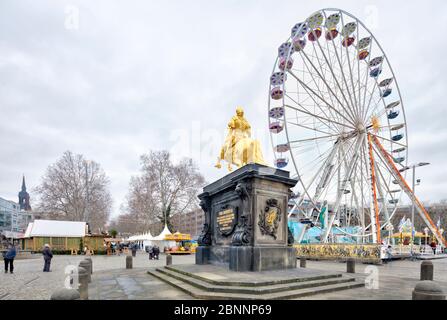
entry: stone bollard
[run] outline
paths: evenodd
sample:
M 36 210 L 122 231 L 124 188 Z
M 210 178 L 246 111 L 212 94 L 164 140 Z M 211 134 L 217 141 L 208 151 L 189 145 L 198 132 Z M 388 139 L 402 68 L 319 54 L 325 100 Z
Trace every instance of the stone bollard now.
M 78 276 L 79 286 L 78 290 L 80 295 L 80 299 L 83 300 L 88 300 L 88 272 L 85 268 L 81 267 L 78 267 Z
M 80 294 L 78 290 L 74 289 L 61 288 L 52 293 L 50 300 L 79 300 L 80 298 Z
M 302 257 L 300 259 L 300 267 L 302 268 L 306 268 L 306 258 Z
M 89 284 L 91 281 L 91 275 L 90 266 L 90 262 L 86 260 L 82 260 L 81 262 L 80 260 L 79 267 L 85 268 L 83 269 L 86 269 L 87 273 L 87 277 Z
M 171 254 L 167 254 L 166 257 L 166 265 L 172 265 L 172 256 Z
M 133 265 L 133 260 L 132 256 L 126 256 L 126 269 L 132 269 Z
M 352 258 L 348 258 L 347 261 L 347 273 L 355 273 L 355 260 Z
M 92 258 L 90 257 L 86 257 L 88 258 L 83 259 L 89 261 L 90 267 L 90 272 L 91 274 L 93 273 L 93 269 Z
M 425 280 L 417 283 L 412 293 L 412 300 L 445 300 L 446 296 L 443 292 L 440 286 L 436 283 L 430 280 Z
M 421 281 L 428 280 L 433 280 L 434 270 L 434 269 L 433 265 L 431 261 L 423 261 L 421 264 L 420 275 L 420 279 Z

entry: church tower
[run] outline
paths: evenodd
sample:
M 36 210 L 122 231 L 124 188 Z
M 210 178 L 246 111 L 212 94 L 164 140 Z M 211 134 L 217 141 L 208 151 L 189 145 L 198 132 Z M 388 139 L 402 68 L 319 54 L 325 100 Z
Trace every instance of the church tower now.
M 25 176 L 23 176 L 22 185 L 21 190 L 18 195 L 19 199 L 19 203 L 20 207 L 21 210 L 30 211 L 31 211 L 30 200 L 30 198 L 28 192 L 26 191 Z

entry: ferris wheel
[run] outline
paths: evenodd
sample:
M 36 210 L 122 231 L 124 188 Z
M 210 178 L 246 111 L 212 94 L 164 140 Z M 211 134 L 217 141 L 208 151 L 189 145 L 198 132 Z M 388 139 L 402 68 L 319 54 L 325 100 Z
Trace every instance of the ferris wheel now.
M 268 114 L 272 145 L 275 153 L 275 165 L 290 171 L 299 181 L 294 191 L 297 195 L 294 208 L 303 217 L 324 230 L 321 240 L 327 242 L 332 228 L 337 228 L 348 236 L 380 243 L 380 231 L 391 227 L 391 221 L 399 203 L 403 189 L 404 169 L 407 165 L 408 151 L 407 128 L 404 107 L 396 78 L 386 55 L 375 37 L 361 21 L 349 13 L 339 9 L 322 9 L 292 27 L 290 37 L 278 47 L 278 54 L 270 80 Z M 342 226 L 356 226 L 357 229 L 341 229 Z M 321 219 L 322 213 L 326 214 L 325 219 Z

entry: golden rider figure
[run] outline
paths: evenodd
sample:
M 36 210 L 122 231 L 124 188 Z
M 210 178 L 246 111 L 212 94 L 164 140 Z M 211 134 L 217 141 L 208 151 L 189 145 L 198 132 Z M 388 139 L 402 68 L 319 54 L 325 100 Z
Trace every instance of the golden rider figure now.
M 266 165 L 262 153 L 259 142 L 260 141 L 251 139 L 251 126 L 245 118 L 243 109 L 239 106 L 236 110 L 236 115 L 232 117 L 232 118 L 228 124 L 228 133 L 224 144 L 221 149 L 216 166 L 214 167 L 221 168 L 221 160 L 227 161 L 228 165 L 228 170 L 232 172 L 232 165 L 236 165 L 237 167 L 241 167 L 249 163 L 254 163 Z

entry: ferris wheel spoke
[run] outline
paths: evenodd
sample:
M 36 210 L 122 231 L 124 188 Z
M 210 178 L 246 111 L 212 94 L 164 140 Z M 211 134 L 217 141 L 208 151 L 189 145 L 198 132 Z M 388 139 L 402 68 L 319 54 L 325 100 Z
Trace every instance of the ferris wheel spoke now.
M 303 60 L 303 63 L 307 70 L 307 72 L 311 77 L 314 84 L 317 89 L 323 98 L 324 95 L 317 82 L 314 75 L 307 64 L 305 60 Z M 316 107 L 317 107 L 327 116 L 323 108 L 320 107 L 320 104 L 313 99 Z M 331 94 L 328 94 L 330 101 L 331 99 L 331 104 L 329 105 L 334 105 L 333 101 L 332 96 Z M 330 110 L 328 110 L 333 117 L 334 117 L 334 115 L 331 108 L 328 109 Z M 335 117 L 340 120 L 340 118 L 338 114 L 335 114 Z M 290 70 L 289 73 L 291 72 Z
M 368 67 L 370 64 L 372 55 L 370 54 L 369 55 L 367 63 L 366 61 L 365 80 L 365 84 L 364 88 L 363 99 L 361 104 L 362 108 L 362 115 L 366 113 L 365 111 L 366 107 L 365 102 L 366 104 L 366 95 L 368 91 L 368 84 L 370 76 L 369 75 L 369 71 Z M 372 51 L 373 45 L 373 41 L 370 41 L 369 48 L 368 46 L 368 51 L 371 53 Z
M 305 57 L 310 64 L 313 68 L 320 78 L 325 84 L 330 93 L 331 93 L 348 116 L 352 117 L 351 116 L 346 110 L 346 109 L 338 98 L 334 93 L 331 88 L 327 82 L 312 62 L 304 51 L 300 51 L 300 54 Z M 348 119 L 341 113 L 324 99 L 320 96 L 315 93 L 312 89 L 308 87 L 312 92 L 324 102 L 327 106 L 333 110 L 338 114 L 344 119 L 354 125 L 354 118 Z M 298 78 L 293 72 L 289 71 L 289 73 L 299 81 L 302 85 L 307 86 L 307 85 Z
M 357 216 L 359 221 L 361 222 L 362 226 L 364 226 L 364 220 L 362 223 L 361 218 L 361 213 L 360 215 L 361 210 L 358 197 L 357 194 L 357 190 L 356 186 L 357 180 L 358 179 L 357 172 L 359 165 L 359 161 L 357 161 L 354 168 L 353 178 L 350 182 L 352 195 L 351 200 L 351 208 L 353 208 L 352 201 L 355 203 L 355 207 L 357 208 L 356 213 Z M 348 163 L 345 161 L 346 170 L 348 170 Z
M 346 186 L 347 181 L 350 179 L 352 172 L 353 166 L 357 160 L 359 152 L 359 150 L 361 146 L 361 140 L 362 142 L 361 136 L 358 136 L 355 143 L 355 149 L 354 156 L 351 158 L 348 172 L 345 173 L 345 176 L 342 182 L 342 184 L 340 190 L 344 190 Z M 327 238 L 332 227 L 335 217 L 338 212 L 343 192 L 339 192 L 334 206 L 334 211 L 329 220 L 328 228 L 326 229 L 322 239 L 323 242 L 327 242 Z M 343 163 L 341 162 L 338 164 L 340 165 Z
M 387 184 L 385 182 L 386 180 L 382 172 L 381 166 L 377 166 L 377 170 L 379 174 L 377 181 L 378 181 L 378 188 L 380 196 L 382 200 L 382 205 L 384 210 L 385 218 L 387 222 L 390 220 L 390 214 L 389 214 L 387 205 L 386 200 L 386 194 L 383 193 L 381 180 L 382 182 L 383 180 L 383 185 L 391 199 L 394 199 L 393 195 Z M 377 154 L 377 152 L 374 153 Z
M 291 141 L 288 143 L 292 144 L 305 142 L 316 141 L 314 140 L 328 139 L 336 137 L 340 137 L 339 136 L 338 134 L 332 134 L 334 135 L 320 136 L 312 138 L 296 140 Z M 291 147 L 293 148 L 292 145 Z
M 299 124 L 298 121 L 294 122 L 290 121 L 287 121 L 287 123 L 292 125 L 297 126 L 301 128 L 311 130 L 328 135 L 331 135 L 331 133 L 324 131 L 318 129 L 314 127 L 309 127 L 302 124 Z
M 406 145 L 399 142 L 397 142 L 387 138 L 385 138 L 377 134 L 372 133 L 370 133 L 374 136 L 378 138 L 386 141 L 391 143 L 392 144 L 396 144 L 402 147 L 407 147 Z
M 349 128 L 353 130 L 355 130 L 355 128 L 346 124 L 338 122 L 334 120 L 323 117 L 319 115 L 314 114 L 304 109 L 300 109 L 296 107 L 288 105 L 284 105 L 284 106 L 292 109 L 299 112 L 309 115 L 318 119 L 321 120 L 327 121 L 327 122 L 340 125 L 340 126 Z M 328 128 L 332 128 L 330 126 L 326 124 Z
M 363 113 L 361 99 L 361 79 L 360 62 L 360 58 L 357 57 L 357 65 L 358 79 L 357 77 L 358 83 L 358 100 L 359 116 L 360 120 L 362 118 L 361 116 Z M 360 38 L 359 31 L 360 27 L 357 27 L 357 40 L 358 42 Z M 357 47 L 356 54 L 359 55 L 359 50 Z M 357 25 L 359 25 L 358 21 L 357 20 Z
M 348 46 L 346 46 L 345 49 L 346 56 L 348 64 L 350 77 L 353 95 L 354 99 L 352 100 L 356 102 L 355 104 L 353 104 L 354 109 L 357 111 L 357 115 L 359 112 L 359 106 L 357 105 L 357 100 L 355 92 L 354 80 L 354 76 L 352 71 L 350 59 L 350 55 L 348 51 Z M 345 16 L 340 12 L 342 24 L 344 26 L 344 20 L 343 16 Z M 356 24 L 358 25 L 358 21 Z
M 323 80 L 324 79 L 326 79 L 326 72 L 325 72 L 320 60 L 319 58 L 318 60 L 318 55 L 315 48 L 315 44 L 312 44 L 313 48 L 316 58 L 317 56 L 317 61 L 319 66 L 322 73 Z M 331 104 L 332 105 L 337 105 L 334 102 L 332 94 L 328 94 Z M 335 116 L 337 116 L 339 120 L 341 120 L 338 115 Z M 319 41 L 316 42 L 319 44 Z M 332 112 L 331 113 L 332 115 Z
M 354 108 L 354 103 L 353 103 L 351 94 L 349 89 L 344 71 L 344 68 L 342 63 L 338 54 L 338 51 L 335 45 L 335 41 L 332 41 L 332 42 L 334 49 L 335 55 L 337 59 L 336 59 L 339 65 L 342 76 L 342 78 L 344 81 L 344 82 L 349 99 L 351 103 L 350 104 L 351 107 Z M 339 48 L 342 49 L 342 47 Z M 340 50 L 341 52 L 343 51 L 341 50 Z M 344 91 L 342 90 L 341 90 L 342 92 Z
M 335 108 L 331 105 L 322 97 L 316 93 L 313 89 L 309 87 L 294 74 L 293 72 L 289 71 L 289 72 L 302 86 L 306 88 L 311 92 L 323 102 L 331 109 L 335 111 L 338 114 L 345 120 L 351 124 L 353 125 L 355 124 L 351 121 L 353 120 L 348 119 Z
M 337 126 L 331 126 L 327 123 L 321 120 L 324 120 L 328 122 L 335 122 L 332 120 L 330 120 L 324 112 L 322 113 L 326 116 L 324 117 L 316 115 L 305 108 L 306 107 L 295 100 L 286 93 L 285 96 L 287 97 L 298 106 L 302 108 L 303 109 L 299 109 L 296 107 L 291 106 L 287 104 L 284 105 L 284 107 L 287 107 L 297 112 L 298 112 L 309 115 L 311 119 L 312 118 L 315 117 L 319 122 L 325 126 L 331 131 L 336 132 L 340 132 L 340 131 Z
M 323 175 L 317 187 L 318 193 L 318 198 L 313 201 L 318 201 L 319 197 L 324 194 L 327 193 L 331 185 L 330 182 L 333 181 L 335 174 L 340 175 L 340 169 L 342 165 L 344 159 L 349 156 L 350 152 L 355 147 L 355 142 L 351 142 L 349 146 L 348 152 L 344 153 L 343 157 L 338 156 L 337 160 L 338 162 L 336 166 L 331 164 L 332 166 L 328 167 L 330 172 L 323 172 Z M 340 146 L 335 150 L 334 157 L 341 154 L 340 151 L 342 147 L 343 142 L 339 142 Z M 337 184 L 340 180 L 340 178 L 337 178 Z M 331 162 L 334 160 L 333 158 Z
M 331 68 L 330 64 L 324 51 L 319 41 L 317 41 L 318 45 L 323 56 L 335 82 L 340 91 L 341 94 L 347 105 L 353 107 L 349 103 L 339 82 L 338 83 L 338 79 L 335 75 L 333 68 Z M 350 114 L 352 119 L 354 120 L 354 115 L 351 110 L 349 113 Z M 340 103 L 340 104 L 343 108 L 344 109 L 347 114 L 348 112 L 343 106 L 344 105 Z

